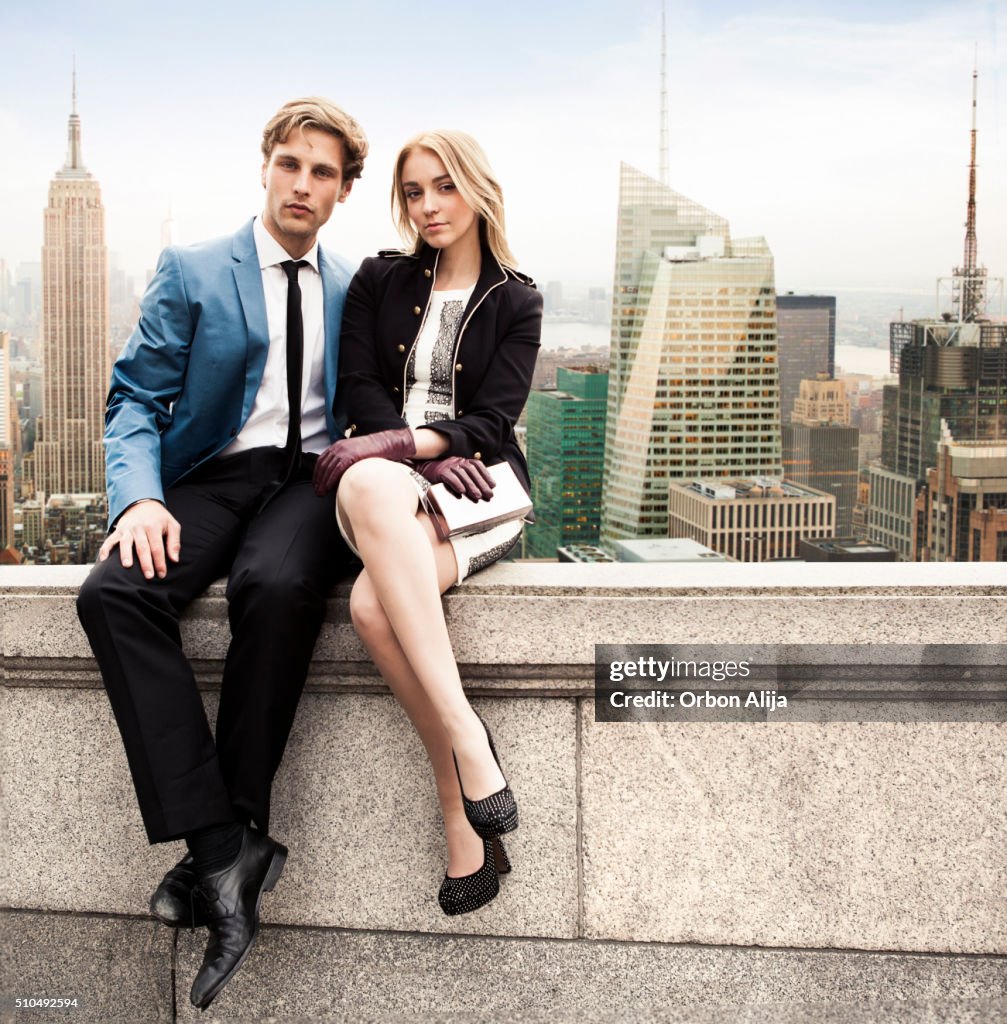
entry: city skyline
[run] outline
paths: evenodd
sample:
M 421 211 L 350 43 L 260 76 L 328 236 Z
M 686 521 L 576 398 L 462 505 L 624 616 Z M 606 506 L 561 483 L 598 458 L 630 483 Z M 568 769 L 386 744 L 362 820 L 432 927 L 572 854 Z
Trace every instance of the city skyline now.
M 308 7 L 281 51 L 274 40 L 287 38 L 263 4 L 208 11 L 183 2 L 156 23 L 128 5 L 48 4 L 4 17 L 9 56 L 0 72 L 0 128 L 13 155 L 0 171 L 4 210 L 3 258 L 11 265 L 39 260 L 45 187 L 62 156 L 62 129 L 69 107 L 71 58 L 77 52 L 80 109 L 90 165 L 104 184 L 110 249 L 133 276 L 153 266 L 169 207 L 182 243 L 228 232 L 260 208 L 258 137 L 263 123 L 281 101 L 309 91 L 329 94 L 364 122 L 373 145 L 365 175 L 322 239 L 355 260 L 397 240 L 386 209 L 390 163 L 399 144 L 419 128 L 441 123 L 468 128 L 483 142 L 507 191 L 509 232 L 523 267 L 539 281 L 605 282 L 611 275 L 619 160 L 656 174 L 658 161 L 660 5 L 652 2 L 618 18 L 597 2 L 545 10 L 518 2 L 503 21 L 472 10 L 437 19 L 417 35 L 416 12 L 390 0 L 352 13 Z M 705 207 L 729 210 L 737 234 L 765 234 L 776 258 L 778 288 L 797 291 L 871 287 L 926 289 L 961 258 L 966 191 L 973 42 L 979 44 L 978 253 L 993 276 L 1007 268 L 1007 196 L 1000 183 L 1007 164 L 1002 85 L 1007 58 L 997 39 L 1002 3 L 976 0 L 965 3 L 888 4 L 882 13 L 865 5 L 767 3 L 755 15 L 732 3 L 668 5 L 670 185 Z M 226 109 L 207 105 L 213 96 L 226 97 Z M 259 52 L 278 52 L 282 59 L 258 60 Z

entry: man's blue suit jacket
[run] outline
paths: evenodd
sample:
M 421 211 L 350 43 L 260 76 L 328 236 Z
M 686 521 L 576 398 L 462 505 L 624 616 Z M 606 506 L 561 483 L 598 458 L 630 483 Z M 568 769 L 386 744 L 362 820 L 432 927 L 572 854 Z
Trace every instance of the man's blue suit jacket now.
M 131 504 L 144 498 L 164 499 L 164 491 L 232 442 L 248 418 L 263 375 L 269 342 L 262 278 L 250 222 L 233 236 L 185 247 L 165 249 L 142 301 L 140 322 L 114 366 L 106 411 L 106 480 L 111 524 Z M 319 267 L 323 283 L 325 336 L 324 378 L 329 436 L 335 440 L 338 430 L 333 413 L 337 375 L 340 326 L 345 295 L 352 273 L 349 266 L 324 254 L 319 246 Z

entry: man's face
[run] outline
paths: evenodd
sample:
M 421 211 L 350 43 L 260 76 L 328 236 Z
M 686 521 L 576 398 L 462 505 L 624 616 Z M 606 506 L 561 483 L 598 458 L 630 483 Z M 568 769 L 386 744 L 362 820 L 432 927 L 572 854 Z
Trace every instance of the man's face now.
M 263 221 L 270 233 L 293 258 L 301 258 L 314 244 L 318 230 L 327 222 L 336 203 L 343 202 L 350 191 L 353 181 L 343 181 L 344 152 L 342 141 L 329 133 L 309 128 L 303 130 L 298 127 L 292 130 L 287 140 L 276 144 L 262 168 L 262 182 L 266 191 Z

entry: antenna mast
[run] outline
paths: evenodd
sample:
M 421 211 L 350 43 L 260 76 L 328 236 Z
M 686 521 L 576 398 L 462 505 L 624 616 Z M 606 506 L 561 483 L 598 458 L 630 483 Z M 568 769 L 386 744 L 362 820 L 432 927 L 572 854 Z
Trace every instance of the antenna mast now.
M 964 269 L 968 272 L 975 271 L 977 254 L 976 230 L 976 205 L 975 200 L 976 178 L 976 149 L 977 131 L 976 124 L 977 102 L 977 69 L 973 69 L 972 122 L 970 137 L 970 163 L 965 245 L 964 256 Z
M 985 296 L 985 271 L 977 266 L 976 203 L 977 96 L 977 60 L 975 61 L 972 78 L 972 117 L 970 137 L 970 155 L 969 182 L 963 266 L 956 276 L 961 277 L 960 288 L 959 319 L 964 322 L 974 321 L 983 311 Z
M 669 186 L 668 147 L 667 76 L 666 72 L 667 58 L 665 4 L 662 0 L 661 43 L 661 82 L 659 180 L 665 186 Z

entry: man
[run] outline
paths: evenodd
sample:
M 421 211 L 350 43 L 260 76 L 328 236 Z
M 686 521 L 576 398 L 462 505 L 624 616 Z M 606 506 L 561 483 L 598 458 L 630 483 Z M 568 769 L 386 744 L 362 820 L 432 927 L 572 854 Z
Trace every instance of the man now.
M 140 322 L 114 367 L 107 407 L 105 441 L 111 530 L 78 599 L 78 612 L 94 651 L 121 732 L 148 838 L 153 843 L 185 838 L 189 852 L 155 891 L 150 910 L 169 925 L 207 922 L 211 936 L 191 993 L 192 1004 L 205 1009 L 244 960 L 257 934 L 259 902 L 282 872 L 287 850 L 268 836 L 270 788 L 287 740 L 332 585 L 349 556 L 335 526 L 332 499 L 317 498 L 310 483 L 314 462 L 338 433 L 333 414 L 341 314 L 350 272 L 320 249 L 315 237 L 362 171 L 368 142 L 356 122 L 326 99 L 310 98 L 287 103 L 266 126 L 262 140 L 264 213 L 231 238 L 165 251 L 141 304 Z M 211 734 L 192 670 L 181 649 L 178 621 L 184 606 L 225 574 L 231 639 L 222 681 L 215 740 Z

